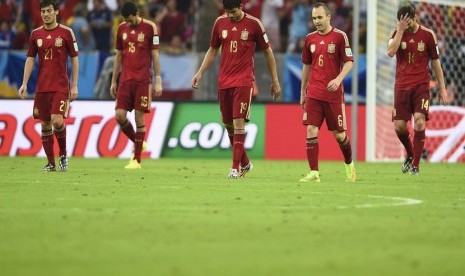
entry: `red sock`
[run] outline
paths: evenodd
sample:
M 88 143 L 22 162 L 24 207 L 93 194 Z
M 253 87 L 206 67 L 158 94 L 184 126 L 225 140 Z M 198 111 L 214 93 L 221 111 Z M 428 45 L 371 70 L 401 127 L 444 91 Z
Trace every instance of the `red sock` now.
M 407 128 L 406 131 L 402 133 L 397 133 L 397 135 L 399 139 L 403 145 L 406 150 L 407 154 L 407 156 L 413 156 L 413 148 L 412 143 L 410 139 L 410 134 Z
M 136 135 L 133 126 L 129 120 L 125 120 L 127 121 L 120 125 L 120 127 L 124 134 L 133 142 L 135 142 L 135 137 Z
M 306 147 L 307 158 L 309 165 L 310 169 L 318 171 L 318 162 L 319 148 L 318 139 L 319 138 L 316 137 L 312 138 L 307 138 Z
M 344 142 L 339 143 L 339 145 L 344 157 L 344 160 L 345 164 L 350 164 L 352 161 L 352 155 L 351 144 L 349 139 L 347 135 L 343 141 Z
M 59 147 L 60 151 L 59 154 L 60 156 L 65 155 L 67 154 L 66 145 L 66 128 L 64 123 L 61 128 L 55 129 L 55 134 Z
M 241 160 L 241 162 L 240 163 L 242 167 L 244 167 L 249 164 L 250 161 L 246 153 L 245 149 L 245 147 L 242 155 Z M 230 140 L 231 146 L 235 145 L 233 143 L 234 136 L 228 136 Z
M 425 130 L 417 131 L 415 129 L 415 132 L 413 142 L 413 157 L 414 157 L 412 166 L 417 167 L 418 169 L 419 165 L 421 156 L 424 146 L 425 140 Z
M 134 159 L 137 160 L 138 163 L 141 163 L 141 157 L 142 147 L 145 137 L 145 133 L 147 132 L 143 131 L 145 132 L 137 132 L 135 133 L 134 148 Z
M 234 134 L 233 151 L 233 163 L 232 168 L 237 169 L 239 169 L 239 164 L 241 163 L 242 157 L 244 153 L 244 148 L 245 134 Z
M 42 131 L 42 142 L 45 153 L 47 157 L 49 165 L 50 164 L 55 165 L 54 151 L 53 147 L 54 147 L 53 133 L 51 129 L 50 131 Z

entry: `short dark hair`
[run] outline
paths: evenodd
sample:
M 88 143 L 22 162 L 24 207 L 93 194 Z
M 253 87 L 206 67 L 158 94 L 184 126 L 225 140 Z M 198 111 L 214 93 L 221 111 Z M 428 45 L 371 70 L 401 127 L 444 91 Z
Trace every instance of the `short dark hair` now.
M 330 14 L 331 12 L 331 11 L 327 4 L 326 3 L 318 2 L 317 3 L 313 5 L 314 10 L 316 8 L 323 7 L 326 13 L 326 14 Z
M 124 3 L 121 8 L 121 14 L 123 17 L 127 17 L 131 15 L 135 16 L 137 14 L 138 10 L 137 4 L 136 3 L 131 1 L 128 1 Z
M 55 11 L 58 10 L 59 5 L 58 4 L 58 0 L 40 0 L 40 7 L 41 9 L 49 6 L 52 5 Z
M 400 7 L 397 12 L 397 18 L 399 21 L 402 15 L 406 15 L 410 18 L 413 19 L 415 16 L 416 11 L 415 10 L 414 6 L 410 5 L 407 5 Z
M 231 10 L 235 8 L 239 8 L 242 2 L 241 0 L 223 0 L 223 6 L 225 10 Z

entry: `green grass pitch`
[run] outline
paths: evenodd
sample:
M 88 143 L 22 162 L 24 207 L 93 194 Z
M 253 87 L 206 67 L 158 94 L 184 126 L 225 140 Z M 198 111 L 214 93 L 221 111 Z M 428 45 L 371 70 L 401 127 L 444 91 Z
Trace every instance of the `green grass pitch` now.
M 356 163 L 358 181 L 354 184 L 344 183 L 344 167 L 342 162 L 320 162 L 321 183 L 299 183 L 298 179 L 306 173 L 308 164 L 304 161 L 274 161 L 254 160 L 255 168 L 244 179 L 232 180 L 226 179 L 231 161 L 222 159 L 175 159 L 143 160 L 141 171 L 125 171 L 126 159 L 70 159 L 70 170 L 65 173 L 44 173 L 40 171 L 46 161 L 40 158 L 18 158 L 0 157 L 1 170 L 0 185 L 0 275 L 20 275 L 48 276 L 59 275 L 308 275 L 465 275 L 465 164 L 421 164 L 421 176 L 414 177 L 400 173 L 400 163 Z

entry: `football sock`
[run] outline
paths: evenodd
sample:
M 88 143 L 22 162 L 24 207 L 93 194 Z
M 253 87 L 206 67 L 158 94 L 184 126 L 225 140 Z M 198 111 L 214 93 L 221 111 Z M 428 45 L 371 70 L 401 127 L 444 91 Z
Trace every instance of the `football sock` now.
M 45 153 L 47 157 L 49 165 L 50 164 L 55 165 L 54 151 L 53 146 L 54 148 L 53 131 L 51 130 L 43 130 L 42 133 L 42 142 Z
M 242 168 L 243 167 L 249 164 L 250 161 L 247 154 L 245 150 L 245 147 L 242 155 L 240 164 L 241 164 Z M 228 135 L 231 145 L 232 146 L 234 145 L 233 141 L 234 137 L 233 135 Z
M 343 154 L 345 164 L 350 164 L 352 161 L 352 155 L 351 144 L 348 136 L 346 135 L 345 139 L 340 143 L 339 142 L 339 146 Z
M 64 123 L 60 128 L 55 129 L 55 134 L 59 147 L 60 152 L 59 153 L 60 156 L 65 155 L 67 154 L 66 145 L 66 127 Z
M 237 169 L 239 168 L 239 164 L 241 163 L 242 157 L 244 153 L 244 149 L 245 133 L 238 134 L 236 133 L 234 134 L 233 145 L 233 163 L 232 168 Z
M 120 124 L 120 127 L 124 134 L 133 142 L 135 142 L 135 132 L 132 123 L 128 120 L 127 119 L 124 123 Z
M 145 131 L 143 132 L 137 132 L 135 133 L 134 150 L 134 159 L 137 160 L 138 163 L 141 163 L 141 159 L 142 145 L 145 138 Z
M 424 146 L 425 140 L 425 130 L 417 131 L 416 129 L 415 132 L 413 142 L 413 157 L 414 157 L 412 166 L 417 167 L 418 169 L 419 165 L 421 156 Z
M 401 133 L 397 133 L 397 135 L 399 139 L 403 145 L 406 150 L 407 154 L 407 156 L 413 156 L 413 148 L 412 143 L 410 139 L 410 134 L 408 130 L 408 128 L 406 131 Z
M 319 147 L 318 140 L 317 136 L 312 138 L 307 138 L 306 144 L 306 148 L 307 158 L 309 165 L 310 169 L 318 171 L 318 163 Z

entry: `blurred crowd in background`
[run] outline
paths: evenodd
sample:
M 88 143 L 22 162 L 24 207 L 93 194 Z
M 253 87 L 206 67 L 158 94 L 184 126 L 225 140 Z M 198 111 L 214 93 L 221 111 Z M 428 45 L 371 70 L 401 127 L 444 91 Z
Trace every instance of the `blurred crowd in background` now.
M 169 55 L 180 55 L 188 53 L 199 53 L 208 50 L 211 29 L 216 17 L 224 13 L 222 0 L 136 0 L 140 7 L 140 15 L 157 23 L 160 39 L 160 52 Z M 436 5 L 427 3 L 416 3 L 417 17 L 420 24 L 432 29 L 438 36 L 441 58 L 452 105 L 465 105 L 465 8 L 460 7 Z M 123 20 L 119 12 L 119 6 L 124 0 L 60 0 L 59 5 L 59 21 L 73 29 L 81 53 L 86 52 L 99 51 L 104 58 L 114 51 L 114 35 L 118 26 Z M 307 34 L 314 30 L 311 16 L 312 6 L 317 0 L 243 0 L 243 10 L 251 15 L 260 19 L 265 28 L 274 52 L 285 54 L 300 54 Z M 0 0 L 0 50 L 27 50 L 30 32 L 43 24 L 40 13 L 39 0 Z M 328 4 L 332 12 L 331 25 L 345 32 L 352 43 L 352 22 L 354 17 L 352 0 L 319 0 Z M 363 55 L 366 51 L 367 11 L 367 0 L 360 0 L 359 53 Z M 433 98 L 438 93 L 437 83 L 434 78 L 431 83 Z M 395 27 L 395 18 L 392 18 L 392 26 Z M 108 63 L 110 72 L 112 64 Z
M 171 54 L 180 54 L 195 50 L 193 46 L 196 36 L 209 36 L 209 34 L 196 32 L 196 24 L 213 23 L 202 20 L 199 13 L 208 6 L 217 9 L 217 16 L 223 13 L 222 0 L 139 0 L 140 15 L 153 21 L 158 25 L 160 35 L 161 51 Z M 268 34 L 270 41 L 275 52 L 300 52 L 306 35 L 313 29 L 311 17 L 312 4 L 318 1 L 312 0 L 243 0 L 243 10 L 262 21 Z M 122 1 L 118 0 L 61 0 L 60 4 L 59 21 L 72 28 L 75 34 L 81 52 L 97 50 L 102 51 L 111 51 L 114 47 L 114 34 L 117 27 L 122 21 L 118 8 Z M 40 14 L 39 0 L 0 0 L 0 49 L 12 49 L 16 50 L 27 49 L 28 38 L 32 30 L 42 25 L 42 20 Z M 352 28 L 352 1 L 346 0 L 325 1 L 332 10 L 332 25 L 344 31 L 350 36 Z M 366 0 L 362 0 L 361 6 L 362 10 L 360 29 L 361 52 L 365 52 L 366 30 Z

